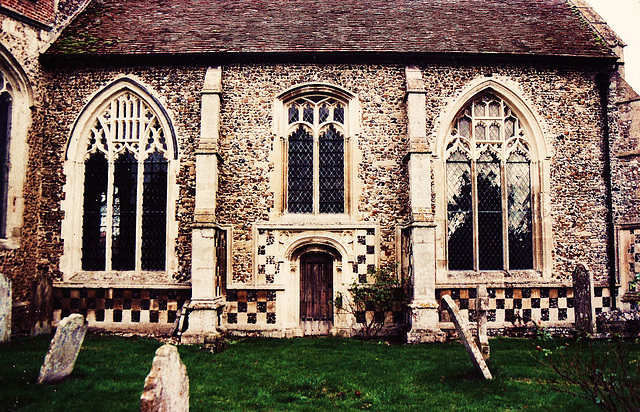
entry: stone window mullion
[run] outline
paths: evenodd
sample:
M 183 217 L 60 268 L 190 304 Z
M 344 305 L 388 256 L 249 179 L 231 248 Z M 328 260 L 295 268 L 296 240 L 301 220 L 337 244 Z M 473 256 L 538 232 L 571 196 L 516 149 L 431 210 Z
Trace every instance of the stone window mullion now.
M 113 192 L 114 182 L 114 156 L 109 156 L 107 177 L 108 181 L 107 185 L 106 224 L 106 237 L 105 241 L 106 247 L 105 259 L 106 257 L 105 268 L 106 271 L 112 271 L 112 255 L 113 233 L 113 200 L 114 196 Z
M 473 269 L 478 272 L 479 269 L 479 230 L 478 223 L 479 217 L 478 206 L 477 197 L 478 199 L 477 190 L 477 164 L 475 158 L 471 163 L 471 187 L 472 191 L 471 195 L 472 201 L 472 211 L 473 233 Z
M 504 270 L 509 270 L 509 240 L 508 236 L 509 230 L 509 221 L 508 198 L 508 177 L 506 165 L 506 159 L 503 155 L 500 161 L 502 200 L 502 214 L 503 258 L 503 266 Z
M 143 237 L 142 228 L 143 206 L 143 199 L 144 167 L 144 162 L 141 155 L 139 155 L 137 166 L 138 170 L 137 175 L 137 185 L 136 194 L 137 198 L 136 205 L 136 215 L 135 228 L 137 243 L 136 241 L 135 260 L 135 271 L 141 271 L 142 241 L 142 235 Z

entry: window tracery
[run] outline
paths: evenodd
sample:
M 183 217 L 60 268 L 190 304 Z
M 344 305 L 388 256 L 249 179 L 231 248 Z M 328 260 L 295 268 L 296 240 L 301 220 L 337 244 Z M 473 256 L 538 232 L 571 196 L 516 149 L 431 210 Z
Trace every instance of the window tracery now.
M 311 95 L 294 99 L 286 104 L 286 111 L 288 120 L 287 133 L 287 183 L 286 208 L 289 213 L 322 214 L 336 214 L 345 212 L 345 104 L 331 97 Z
M 91 124 L 84 157 L 84 176 L 82 236 L 82 270 L 95 271 L 164 270 L 166 257 L 167 196 L 167 177 L 169 156 L 165 132 L 155 111 L 140 97 L 129 91 L 125 91 L 112 98 L 96 116 Z
M 533 269 L 533 244 L 531 155 L 530 144 L 517 116 L 505 101 L 490 92 L 484 92 L 472 100 L 457 116 L 446 148 L 447 248 L 449 270 L 524 270 Z

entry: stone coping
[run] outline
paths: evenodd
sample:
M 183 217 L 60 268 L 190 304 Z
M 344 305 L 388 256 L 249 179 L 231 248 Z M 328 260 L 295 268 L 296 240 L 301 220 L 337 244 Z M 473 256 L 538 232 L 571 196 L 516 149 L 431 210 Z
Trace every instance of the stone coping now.
M 103 289 L 107 288 L 122 289 L 190 289 L 192 288 L 191 284 L 163 284 L 151 283 L 147 284 L 128 282 L 124 283 L 116 282 L 53 282 L 53 288 L 79 288 L 90 289 L 94 288 Z
M 250 284 L 235 283 L 231 284 L 227 284 L 226 289 L 230 290 L 285 290 L 286 286 L 282 284 Z
M 572 288 L 573 284 L 570 280 L 564 281 L 552 281 L 524 279 L 520 281 L 508 281 L 492 280 L 483 279 L 480 283 L 463 282 L 457 283 L 453 282 L 443 283 L 435 283 L 435 289 L 467 289 L 476 288 L 477 286 L 484 285 L 488 288 L 543 288 Z M 596 285 L 594 287 L 608 287 L 611 285 Z

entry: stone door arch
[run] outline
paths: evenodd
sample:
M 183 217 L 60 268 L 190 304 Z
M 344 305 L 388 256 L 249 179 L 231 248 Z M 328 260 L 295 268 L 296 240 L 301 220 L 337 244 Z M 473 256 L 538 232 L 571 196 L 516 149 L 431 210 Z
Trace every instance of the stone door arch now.
M 334 260 L 333 256 L 325 252 L 307 252 L 300 256 L 300 320 L 304 335 L 323 335 L 328 334 L 333 323 L 333 311 L 332 307 L 333 293 L 333 272 Z
M 336 249 L 325 245 L 312 245 L 301 247 L 294 255 L 299 271 L 299 313 L 300 325 L 303 335 L 308 336 L 325 335 L 329 334 L 334 324 L 333 296 L 335 289 L 334 285 L 337 262 L 341 261 L 341 256 Z

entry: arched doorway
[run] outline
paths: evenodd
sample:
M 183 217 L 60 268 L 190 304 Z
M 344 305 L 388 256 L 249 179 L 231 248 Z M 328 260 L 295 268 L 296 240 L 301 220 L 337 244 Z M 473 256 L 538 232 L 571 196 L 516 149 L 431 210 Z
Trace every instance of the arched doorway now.
M 328 334 L 333 324 L 333 275 L 334 257 L 329 253 L 322 251 L 312 251 L 304 253 L 300 257 L 300 318 L 301 326 L 304 335 L 324 335 Z

